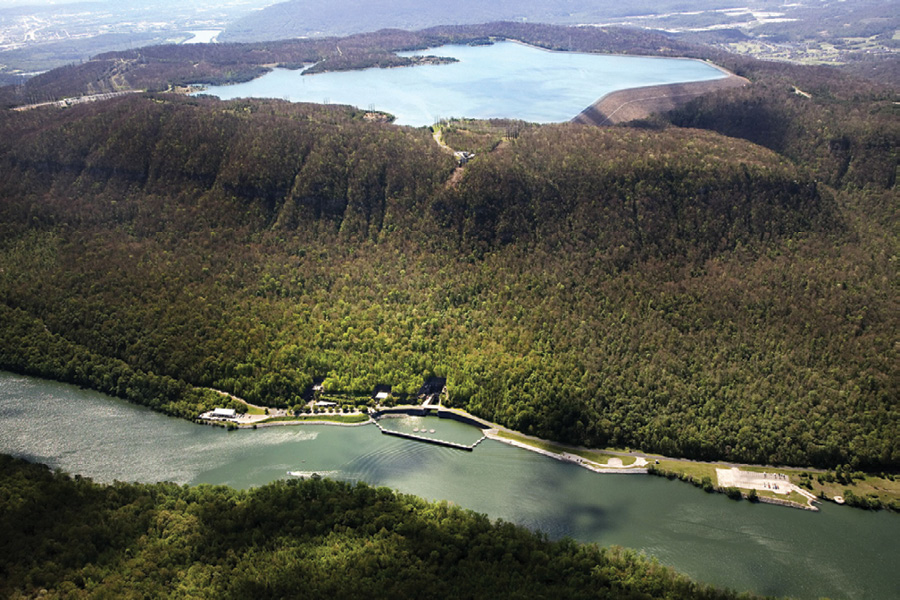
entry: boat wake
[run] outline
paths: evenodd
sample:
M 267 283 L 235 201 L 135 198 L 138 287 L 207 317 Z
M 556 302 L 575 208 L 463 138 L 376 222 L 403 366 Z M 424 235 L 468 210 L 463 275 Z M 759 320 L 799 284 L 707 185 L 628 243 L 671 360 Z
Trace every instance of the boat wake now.
M 315 475 L 322 477 L 332 478 L 336 478 L 341 472 L 336 470 L 332 470 L 330 471 L 287 471 L 288 475 L 305 479 L 310 478 Z

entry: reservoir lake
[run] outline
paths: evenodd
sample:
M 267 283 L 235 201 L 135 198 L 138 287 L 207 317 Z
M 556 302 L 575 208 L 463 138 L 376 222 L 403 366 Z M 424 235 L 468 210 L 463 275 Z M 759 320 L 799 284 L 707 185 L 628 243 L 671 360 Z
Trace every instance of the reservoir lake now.
M 645 475 L 598 475 L 580 467 L 487 439 L 471 453 L 380 434 L 374 425 L 351 427 L 317 425 L 274 427 L 230 432 L 165 416 L 113 398 L 65 384 L 0 372 L 0 451 L 104 482 L 122 481 L 226 484 L 241 489 L 288 477 L 290 471 L 386 486 L 431 500 L 441 500 L 548 533 L 553 538 L 569 536 L 580 541 L 634 548 L 700 581 L 758 593 L 810 599 L 824 596 L 855 599 L 896 597 L 900 579 L 896 567 L 900 549 L 900 515 L 884 512 L 869 512 L 825 503 L 819 513 L 726 499 L 724 495 L 706 493 L 687 484 Z M 461 423 L 429 417 L 384 420 L 393 429 L 425 428 L 436 430 L 435 436 L 463 441 L 480 437 L 480 431 Z
M 379 68 L 302 75 L 300 70 L 276 69 L 250 82 L 223 86 L 211 86 L 200 93 L 213 95 L 225 100 L 249 97 L 283 99 L 298 102 L 346 104 L 365 109 L 385 111 L 395 116 L 397 125 L 430 126 L 442 118 L 459 117 L 483 119 L 509 118 L 541 123 L 564 122 L 573 118 L 604 95 L 617 90 L 644 86 L 720 79 L 727 74 L 713 66 L 700 60 L 550 51 L 514 42 L 499 42 L 486 46 L 448 45 L 415 52 L 399 53 L 404 56 L 431 55 L 456 58 L 459 62 L 384 69 Z

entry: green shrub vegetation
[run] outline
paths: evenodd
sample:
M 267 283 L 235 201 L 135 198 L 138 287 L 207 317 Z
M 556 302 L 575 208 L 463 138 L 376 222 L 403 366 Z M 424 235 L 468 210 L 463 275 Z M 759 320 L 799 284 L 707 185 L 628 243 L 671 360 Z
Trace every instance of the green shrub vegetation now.
M 0 554 L 3 571 L 0 594 L 7 598 L 164 597 L 224 598 L 345 597 L 664 598 L 736 598 L 735 594 L 695 583 L 631 551 L 578 544 L 568 539 L 553 541 L 520 527 L 442 503 L 431 503 L 384 489 L 319 479 L 280 481 L 247 491 L 211 486 L 185 487 L 164 483 L 149 485 L 117 483 L 107 486 L 49 471 L 46 467 L 0 455 Z

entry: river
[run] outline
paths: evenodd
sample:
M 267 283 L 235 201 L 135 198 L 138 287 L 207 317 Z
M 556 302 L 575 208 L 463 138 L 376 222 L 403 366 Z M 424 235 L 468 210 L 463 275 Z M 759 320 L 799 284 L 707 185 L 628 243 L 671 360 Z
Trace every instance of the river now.
M 487 439 L 472 453 L 381 435 L 374 426 L 350 427 L 315 425 L 230 431 L 171 418 L 98 393 L 63 384 L 0 372 L 0 451 L 103 481 L 171 481 L 181 484 L 213 483 L 245 488 L 288 477 L 287 471 L 313 472 L 339 479 L 366 481 L 430 499 L 439 499 L 546 532 L 555 539 L 567 535 L 581 541 L 623 545 L 646 553 L 698 580 L 762 594 L 862 599 L 895 597 L 900 584 L 895 562 L 900 553 L 900 516 L 826 504 L 819 513 L 731 500 L 676 481 L 641 475 L 597 475 L 585 469 Z M 481 433 L 461 423 L 429 417 L 427 421 L 395 420 L 392 428 L 426 427 L 445 439 L 477 439 Z
M 568 121 L 604 95 L 617 90 L 644 86 L 710 80 L 725 77 L 724 72 L 700 60 L 549 51 L 513 42 L 500 42 L 487 46 L 448 45 L 400 55 L 435 55 L 458 59 L 455 63 L 384 69 L 377 68 L 303 75 L 297 70 L 276 69 L 249 82 L 224 86 L 211 86 L 202 92 L 225 99 L 248 97 L 276 98 L 299 102 L 335 103 L 385 111 L 395 115 L 397 125 L 430 126 L 440 118 L 461 117 L 484 119 L 507 118 L 543 123 Z
M 218 36 L 221 32 L 221 30 L 196 30 L 187 32 L 193 36 L 182 43 L 186 44 L 208 44 L 215 43 Z

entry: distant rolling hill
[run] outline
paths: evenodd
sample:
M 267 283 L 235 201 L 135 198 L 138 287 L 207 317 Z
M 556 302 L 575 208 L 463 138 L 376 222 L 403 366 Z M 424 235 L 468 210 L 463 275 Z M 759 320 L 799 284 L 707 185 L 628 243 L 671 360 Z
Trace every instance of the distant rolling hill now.
M 415 29 L 441 25 L 458 25 L 502 21 L 535 22 L 561 24 L 597 24 L 613 18 L 678 11 L 698 10 L 698 3 L 681 0 L 655 1 L 639 0 L 625 4 L 608 2 L 599 3 L 589 0 L 561 0 L 550 3 L 539 0 L 501 0 L 494 2 L 480 2 L 476 0 L 459 0 L 455 2 L 425 3 L 414 0 L 291 0 L 261 10 L 230 25 L 220 37 L 220 41 L 235 42 L 260 41 L 310 36 L 345 35 L 384 28 Z M 718 0 L 714 2 L 702 2 L 703 8 L 724 8 L 742 6 L 738 0 Z

